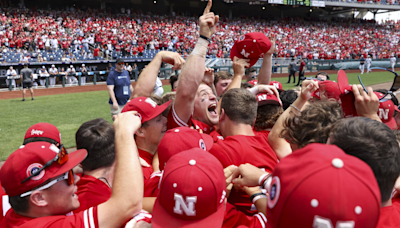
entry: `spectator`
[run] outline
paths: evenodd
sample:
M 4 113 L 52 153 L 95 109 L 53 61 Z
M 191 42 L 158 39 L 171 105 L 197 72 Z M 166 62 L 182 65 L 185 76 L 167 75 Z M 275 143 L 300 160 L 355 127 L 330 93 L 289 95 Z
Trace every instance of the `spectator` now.
M 12 66 L 10 66 L 6 73 L 6 76 L 9 77 L 13 77 L 17 76 L 17 74 L 15 70 L 14 70 Z M 14 87 L 16 87 L 16 83 L 14 78 L 12 79 L 11 79 L 11 83 L 12 87 L 16 88 Z M 10 80 L 9 81 L 8 77 L 6 81 L 7 87 L 9 87 L 9 84 Z
M 49 72 L 50 76 L 49 78 L 50 82 L 50 86 L 54 87 L 54 86 L 56 82 L 56 78 L 58 75 L 58 69 L 54 66 L 56 65 L 51 65 L 51 67 L 48 72 Z

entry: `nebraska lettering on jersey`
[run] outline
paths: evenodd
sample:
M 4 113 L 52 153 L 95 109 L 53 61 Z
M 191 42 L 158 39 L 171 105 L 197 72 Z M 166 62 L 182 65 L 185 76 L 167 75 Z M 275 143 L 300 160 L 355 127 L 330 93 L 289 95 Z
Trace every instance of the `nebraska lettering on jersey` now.
M 174 212 L 174 213 L 178 214 L 183 215 L 183 211 L 184 212 L 186 216 L 196 216 L 195 205 L 195 204 L 197 201 L 197 196 L 187 196 L 186 198 L 186 202 L 181 195 L 177 193 L 174 193 L 175 206 L 173 210 Z

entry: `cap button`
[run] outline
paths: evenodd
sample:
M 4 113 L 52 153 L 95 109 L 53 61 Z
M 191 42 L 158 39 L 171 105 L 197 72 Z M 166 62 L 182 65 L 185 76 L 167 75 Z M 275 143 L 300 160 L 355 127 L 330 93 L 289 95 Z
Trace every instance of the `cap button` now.
M 256 40 L 254 38 L 253 42 L 256 43 Z
M 175 129 L 175 132 L 179 132 L 179 129 Z
M 332 165 L 337 168 L 342 168 L 344 165 L 343 161 L 341 159 L 337 158 L 336 158 L 332 160 Z
M 358 216 L 360 213 L 361 215 L 362 209 L 360 206 L 356 206 L 355 208 L 355 212 Z
M 190 160 L 189 163 L 190 165 L 194 166 L 196 163 L 196 161 L 194 160 Z
M 315 208 L 318 207 L 319 203 L 317 199 L 312 199 L 311 202 L 311 206 Z

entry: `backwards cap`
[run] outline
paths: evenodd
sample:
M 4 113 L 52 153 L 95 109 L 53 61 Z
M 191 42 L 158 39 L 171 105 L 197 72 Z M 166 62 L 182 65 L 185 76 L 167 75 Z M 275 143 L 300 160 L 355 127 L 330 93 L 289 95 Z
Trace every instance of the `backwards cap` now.
M 261 93 L 259 94 L 257 94 L 256 97 L 258 102 L 258 106 L 261 106 L 269 104 L 275 105 L 282 106 L 282 104 L 281 102 L 275 94 Z
M 275 86 L 276 87 L 278 91 L 284 91 L 283 88 L 282 83 L 278 81 L 271 81 L 269 85 Z
M 212 137 L 206 134 L 201 134 L 197 131 L 193 129 L 186 127 L 179 127 L 177 128 L 171 129 L 167 131 L 159 143 L 157 151 L 159 159 L 159 166 L 160 170 L 164 170 L 165 165 L 172 156 L 181 152 L 184 151 L 195 148 L 199 148 L 205 151 L 209 151 L 213 145 L 213 141 Z
M 212 154 L 206 153 L 201 149 L 196 148 L 177 154 L 170 158 L 165 168 L 161 183 L 160 190 L 154 206 L 152 224 L 154 228 L 179 227 L 196 227 L 200 228 L 209 227 L 221 227 L 223 222 L 224 214 L 224 202 L 226 198 L 226 192 L 225 179 L 222 165 Z
M 23 183 L 20 183 L 37 170 L 44 166 L 46 163 L 55 158 L 60 149 L 53 144 L 46 142 L 33 142 L 19 148 L 19 149 L 12 153 L 1 168 L 0 175 L 1 184 L 5 191 L 10 197 L 19 195 L 40 186 L 48 180 L 61 175 L 72 169 L 86 158 L 88 152 L 84 149 L 81 149 L 68 154 L 68 161 L 61 165 L 55 162 L 48 167 L 41 171 L 39 175 L 35 176 Z
M 47 138 L 52 139 L 61 144 L 61 135 L 57 128 L 53 125 L 49 123 L 42 122 L 33 125 L 27 130 L 25 135 L 24 140 L 30 138 L 39 138 L 37 137 L 43 138 Z
M 251 33 L 248 33 L 241 37 L 236 41 L 231 50 L 230 55 L 233 62 L 235 56 L 244 59 L 249 59 L 249 67 L 253 66 L 257 62 L 259 58 L 262 58 L 267 51 L 271 48 L 271 42 L 263 33 L 259 32 L 255 32 Z
M 267 228 L 283 228 L 338 227 L 369 228 L 374 228 L 378 222 L 381 202 L 380 191 L 375 177 L 370 167 L 358 158 L 348 155 L 335 145 L 312 143 L 288 156 L 279 163 L 274 170 L 270 189 L 269 190 L 267 215 L 268 219 Z
M 137 114 L 141 120 L 142 124 L 154 118 L 159 115 L 166 109 L 167 109 L 171 101 L 169 101 L 160 106 L 156 105 L 158 104 L 150 98 L 144 97 L 138 97 L 128 102 L 121 111 L 122 113 L 130 111 L 137 111 Z

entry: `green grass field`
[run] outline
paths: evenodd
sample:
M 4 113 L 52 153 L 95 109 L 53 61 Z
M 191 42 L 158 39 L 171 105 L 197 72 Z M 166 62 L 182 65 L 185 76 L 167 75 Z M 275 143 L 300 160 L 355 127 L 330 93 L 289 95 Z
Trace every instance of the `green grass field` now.
M 95 92 L 90 92 L 67 94 L 47 96 L 36 97 L 34 101 L 28 100 L 21 103 L 21 98 L 15 99 L 0 100 L 0 105 L 1 109 L 0 116 L 0 160 L 4 160 L 22 144 L 25 132 L 31 125 L 40 122 L 48 122 L 57 126 L 62 136 L 62 143 L 68 148 L 75 146 L 75 133 L 82 123 L 100 117 L 112 123 L 108 101 L 108 91 L 97 91 Z M 362 79 L 364 84 L 369 85 L 392 81 L 393 79 L 393 74 L 388 72 L 378 73 L 363 74 Z M 295 87 L 294 84 L 285 84 L 288 78 L 275 78 L 272 80 L 281 81 L 285 90 Z M 348 74 L 350 84 L 358 83 L 357 74 Z M 170 91 L 170 85 L 164 86 L 165 93 Z M 336 75 L 332 75 L 331 80 L 336 80 Z

